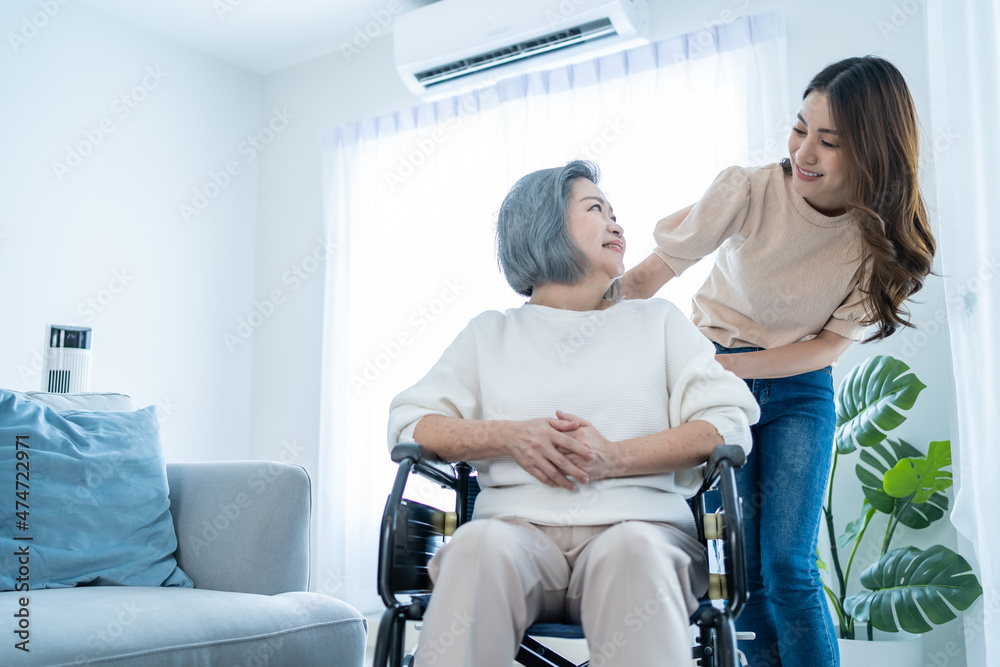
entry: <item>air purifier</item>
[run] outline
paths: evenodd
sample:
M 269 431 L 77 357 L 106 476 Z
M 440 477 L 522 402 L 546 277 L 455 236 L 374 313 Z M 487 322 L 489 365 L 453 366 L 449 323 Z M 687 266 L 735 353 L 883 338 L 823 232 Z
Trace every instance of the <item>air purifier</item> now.
M 42 391 L 60 393 L 76 393 L 90 391 L 91 351 L 91 328 L 54 325 L 48 325 L 42 377 Z

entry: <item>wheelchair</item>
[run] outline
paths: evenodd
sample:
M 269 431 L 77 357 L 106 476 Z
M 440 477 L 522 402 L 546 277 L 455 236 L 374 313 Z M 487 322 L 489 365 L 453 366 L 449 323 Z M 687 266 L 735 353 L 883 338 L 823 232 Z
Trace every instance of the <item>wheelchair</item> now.
M 407 621 L 421 621 L 429 600 L 432 587 L 426 564 L 458 526 L 471 519 L 479 486 L 471 466 L 463 462 L 449 464 L 416 444 L 399 444 L 392 449 L 391 458 L 399 467 L 383 513 L 378 566 L 378 591 L 386 607 L 379 625 L 373 667 L 402 667 L 412 664 L 413 655 L 405 655 L 404 636 Z M 690 619 L 697 628 L 697 637 L 692 652 L 692 663 L 702 667 L 740 667 L 742 655 L 738 652 L 735 622 L 748 597 L 742 516 L 734 472 L 745 464 L 745 451 L 734 445 L 717 446 L 705 466 L 704 481 L 691 502 L 700 541 L 709 549 L 709 589 Z M 584 638 L 582 627 L 555 623 L 537 623 L 526 630 L 515 660 L 526 667 L 586 667 L 587 662 L 577 665 L 539 642 L 536 637 Z M 448 512 L 402 497 L 410 474 L 415 473 L 456 493 L 455 512 Z M 717 513 L 705 513 L 705 494 L 718 486 L 723 504 Z

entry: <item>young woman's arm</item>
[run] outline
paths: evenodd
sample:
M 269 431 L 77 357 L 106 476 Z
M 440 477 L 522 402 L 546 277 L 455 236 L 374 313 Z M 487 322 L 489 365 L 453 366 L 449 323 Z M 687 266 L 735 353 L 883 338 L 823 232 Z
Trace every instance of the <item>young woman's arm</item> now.
M 523 421 L 475 420 L 429 414 L 418 421 L 413 434 L 414 440 L 446 461 L 472 461 L 510 455 L 527 472 L 545 484 L 572 489 L 576 486 L 567 476 L 586 484 L 589 480 L 586 471 L 566 457 L 568 453 L 581 463 L 592 460 L 595 456 L 586 443 L 576 440 L 565 432 L 578 429 L 579 423 L 572 419 L 542 418 Z
M 626 299 L 644 299 L 651 298 L 667 282 L 676 275 L 665 262 L 655 254 L 651 254 L 639 264 L 626 272 L 621 278 Z
M 626 299 L 642 299 L 651 298 L 667 282 L 677 275 L 658 255 L 652 254 L 639 264 L 626 272 L 622 277 Z M 683 222 L 694 207 L 694 204 L 669 215 L 659 222 L 657 226 L 666 226 L 674 229 Z
M 775 348 L 753 352 L 717 355 L 716 359 L 725 368 L 741 378 L 748 379 L 762 379 L 787 377 L 824 368 L 838 359 L 854 341 L 829 330 L 824 330 L 811 340 L 794 343 Z

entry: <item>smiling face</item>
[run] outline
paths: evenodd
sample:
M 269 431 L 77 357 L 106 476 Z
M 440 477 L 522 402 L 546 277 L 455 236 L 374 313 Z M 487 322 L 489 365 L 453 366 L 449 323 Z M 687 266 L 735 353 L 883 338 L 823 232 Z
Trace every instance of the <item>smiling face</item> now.
M 844 212 L 847 200 L 846 161 L 841 150 L 836 127 L 832 121 L 827 95 L 812 90 L 805 98 L 789 138 L 788 147 L 793 173 L 793 187 L 815 210 L 828 215 L 838 215 Z
M 625 242 L 623 230 L 617 223 L 612 208 L 596 184 L 585 178 L 579 178 L 574 181 L 567 210 L 567 223 L 570 236 L 575 243 L 592 264 L 591 273 L 599 273 L 610 281 L 624 274 L 624 260 Z

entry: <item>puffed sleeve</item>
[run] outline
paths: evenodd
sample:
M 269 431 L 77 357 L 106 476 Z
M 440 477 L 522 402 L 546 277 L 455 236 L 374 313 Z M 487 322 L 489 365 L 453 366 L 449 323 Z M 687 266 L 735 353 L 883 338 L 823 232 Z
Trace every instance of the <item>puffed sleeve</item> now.
M 423 417 L 434 414 L 457 418 L 482 419 L 481 397 L 477 359 L 476 318 L 453 341 L 426 375 L 414 385 L 400 393 L 391 401 L 388 425 L 388 446 L 390 450 L 398 443 L 413 442 L 413 433 L 417 424 Z
M 850 339 L 857 341 L 864 339 L 866 332 L 869 327 L 869 317 L 865 303 L 865 294 L 859 281 L 851 292 L 834 312 L 823 328 Z
M 750 426 L 758 421 L 760 412 L 757 402 L 744 381 L 720 365 L 715 358 L 716 349 L 680 311 L 675 306 L 665 322 L 666 358 L 670 425 L 675 426 L 697 420 L 705 420 L 714 426 L 726 444 L 739 445 L 749 454 L 752 446 Z
M 750 201 L 750 190 L 749 177 L 745 169 L 738 167 L 730 167 L 719 174 L 710 187 L 685 218 L 678 220 L 669 217 L 662 220 L 655 226 L 654 237 L 657 247 L 654 251 L 670 268 L 676 276 L 717 249 L 730 237 L 741 233 L 747 221 Z

